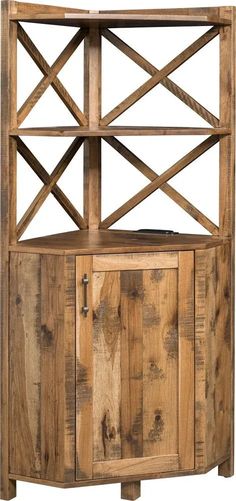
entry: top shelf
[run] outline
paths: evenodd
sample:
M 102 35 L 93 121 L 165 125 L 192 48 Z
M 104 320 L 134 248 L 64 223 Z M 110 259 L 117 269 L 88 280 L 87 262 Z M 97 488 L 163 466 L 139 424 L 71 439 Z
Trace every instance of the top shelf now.
M 181 13 L 175 13 L 171 14 L 164 11 L 156 13 L 152 10 L 140 11 L 130 11 L 126 12 L 118 11 L 111 12 L 93 11 L 84 12 L 76 10 L 63 8 L 57 9 L 58 8 L 51 9 L 47 6 L 37 6 L 37 8 L 33 8 L 31 3 L 27 9 L 26 4 L 16 2 L 11 15 L 11 20 L 36 23 L 83 27 L 98 26 L 102 28 L 147 27 L 188 26 L 198 26 L 229 25 L 230 21 L 221 17 L 215 13 L 215 9 L 212 9 L 212 14 L 207 8 L 204 14 L 197 14 L 193 8 L 193 13 L 183 14 L 181 9 Z

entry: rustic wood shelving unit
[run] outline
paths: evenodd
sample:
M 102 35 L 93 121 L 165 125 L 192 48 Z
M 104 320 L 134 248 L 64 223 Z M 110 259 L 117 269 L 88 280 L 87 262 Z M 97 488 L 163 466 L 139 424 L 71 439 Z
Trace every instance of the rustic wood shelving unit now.
M 235 7 L 112 11 L 98 12 L 2 0 L 2 108 L 1 226 L 1 499 L 12 499 L 16 494 L 16 481 L 20 480 L 61 487 L 68 487 L 120 482 L 122 499 L 137 499 L 140 494 L 140 481 L 144 479 L 203 473 L 217 466 L 220 476 L 233 476 L 234 430 L 233 400 L 234 356 L 234 180 L 235 144 Z M 161 190 L 204 227 L 210 235 L 158 235 L 108 229 L 117 221 L 157 189 Z M 112 32 L 111 27 L 209 26 L 206 32 L 162 69 L 158 69 Z M 206 127 L 117 127 L 109 124 L 156 86 L 161 84 L 208 123 Z M 220 153 L 219 227 L 170 185 L 168 181 L 218 142 Z M 220 114 L 219 119 L 170 79 L 171 73 L 218 35 L 220 42 Z M 101 140 L 103 139 L 151 181 L 127 202 L 103 220 L 101 216 Z M 101 117 L 101 40 L 102 36 L 149 74 L 147 81 L 106 115 Z M 127 148 L 118 137 L 132 135 L 205 135 L 206 139 L 167 170 L 159 175 Z M 25 240 L 20 239 L 50 192 L 78 226 L 78 231 Z M 75 127 L 51 127 L 23 128 L 22 123 L 50 84 L 79 124 Z M 22 22 L 78 27 L 78 31 L 51 67 L 47 63 L 22 26 Z M 23 141 L 25 136 L 69 136 L 75 139 L 50 175 Z M 84 144 L 84 214 L 80 214 L 56 183 L 82 144 Z M 19 223 L 16 217 L 16 184 L 17 150 L 44 184 Z M 84 39 L 84 111 L 80 110 L 57 76 L 66 62 Z M 16 102 L 17 76 L 17 39 L 21 43 L 43 74 L 42 79 L 18 111 Z

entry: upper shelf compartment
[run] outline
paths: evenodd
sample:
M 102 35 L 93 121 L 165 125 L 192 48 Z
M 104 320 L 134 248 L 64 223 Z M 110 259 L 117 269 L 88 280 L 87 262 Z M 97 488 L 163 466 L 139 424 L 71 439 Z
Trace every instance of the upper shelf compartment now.
M 126 12 L 118 11 L 111 12 L 95 11 L 89 11 L 77 9 L 48 6 L 46 5 L 29 4 L 18 2 L 14 2 L 12 10 L 11 19 L 21 21 L 48 24 L 52 24 L 68 26 L 87 27 L 95 25 L 103 28 L 136 27 L 180 26 L 199 26 L 222 25 L 230 24 L 228 20 L 219 17 L 218 9 L 187 9 L 173 10 L 171 14 L 169 10 L 161 10 L 130 11 Z

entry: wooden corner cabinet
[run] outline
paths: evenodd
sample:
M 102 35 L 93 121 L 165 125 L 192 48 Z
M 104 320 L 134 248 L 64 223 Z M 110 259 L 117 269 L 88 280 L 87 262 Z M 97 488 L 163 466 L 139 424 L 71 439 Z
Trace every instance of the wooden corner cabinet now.
M 235 7 L 104 11 L 91 11 L 2 0 L 2 78 L 1 252 L 1 499 L 9 500 L 16 496 L 16 480 L 66 488 L 120 482 L 122 499 L 134 500 L 140 497 L 140 480 L 204 473 L 217 466 L 220 476 L 233 476 L 234 436 L 234 328 L 234 180 L 235 144 Z M 207 230 L 208 234 L 155 233 L 144 230 L 138 232 L 109 229 L 120 219 L 159 188 Z M 159 83 L 207 122 L 206 127 L 118 126 L 110 124 Z M 220 109 L 218 118 L 170 79 L 171 73 L 216 37 L 220 39 Z M 205 32 L 163 68 L 157 69 L 120 38 L 112 28 L 206 26 Z M 171 179 L 218 142 L 219 150 L 219 225 L 212 221 L 168 183 Z M 102 36 L 149 74 L 147 81 L 103 117 L 101 113 L 101 42 Z M 101 141 L 105 141 L 149 180 L 144 188 L 103 220 L 101 214 Z M 207 136 L 202 142 L 160 175 L 155 172 L 122 143 L 120 136 L 192 135 Z M 77 231 L 23 240 L 23 234 L 50 193 L 78 226 Z M 77 32 L 51 67 L 25 31 L 24 22 L 78 27 Z M 79 125 L 30 128 L 20 127 L 50 84 Z M 23 136 L 60 136 L 72 138 L 69 147 L 53 171 L 49 174 L 26 144 Z M 81 215 L 57 183 L 82 143 L 84 148 L 84 211 Z M 58 73 L 82 41 L 84 41 L 84 107 L 82 111 L 61 82 Z M 17 152 L 28 164 L 44 184 L 21 219 L 17 220 L 16 200 L 17 182 Z M 41 80 L 17 111 L 17 40 L 21 43 L 43 74 Z

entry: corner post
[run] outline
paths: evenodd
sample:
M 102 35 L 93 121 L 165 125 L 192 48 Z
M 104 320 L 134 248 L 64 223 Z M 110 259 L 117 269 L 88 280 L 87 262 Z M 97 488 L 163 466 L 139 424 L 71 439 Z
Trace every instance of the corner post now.
M 219 219 L 219 234 L 224 237 L 229 237 L 231 248 L 231 259 L 230 282 L 229 287 L 231 292 L 230 301 L 230 322 L 231 336 L 230 336 L 231 378 L 228 389 L 229 393 L 231 415 L 230 432 L 229 458 L 219 466 L 218 474 L 227 477 L 234 475 L 234 260 L 235 246 L 234 235 L 235 227 L 234 210 L 235 200 L 234 196 L 235 178 L 235 87 L 236 83 L 235 74 L 235 39 L 236 7 L 221 7 L 219 15 L 231 21 L 231 25 L 220 28 L 220 125 L 231 128 L 231 134 L 220 139 L 220 196 Z
M 10 31 L 12 37 L 12 30 L 9 19 L 11 7 L 14 3 L 9 0 L 2 0 L 1 5 L 1 31 L 2 35 L 1 50 L 1 198 L 0 202 L 1 212 L 1 271 L 0 324 L 1 328 L 0 339 L 1 378 L 0 387 L 0 401 L 1 413 L 0 436 L 0 462 L 1 466 L 0 487 L 0 499 L 9 500 L 16 496 L 16 482 L 9 479 L 9 405 L 9 371 L 8 360 L 9 356 L 8 347 L 8 308 L 9 286 L 9 253 L 10 229 L 10 177 L 9 173 L 10 169 L 10 148 L 9 135 L 10 117 L 11 89 L 10 84 L 11 50 Z
M 98 129 L 101 117 L 101 34 L 98 26 L 89 29 L 89 32 L 85 39 L 84 44 L 84 110 L 86 116 L 88 120 L 88 125 L 90 129 Z M 84 217 L 87 223 L 88 229 L 95 230 L 99 229 L 101 218 L 101 137 L 89 137 L 85 139 L 84 148 Z

